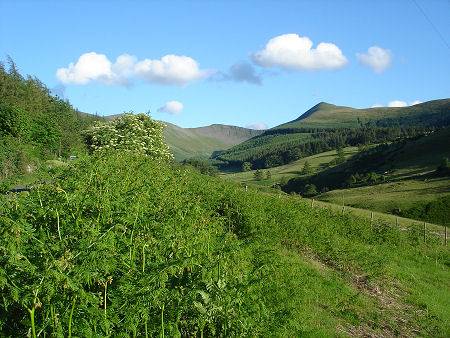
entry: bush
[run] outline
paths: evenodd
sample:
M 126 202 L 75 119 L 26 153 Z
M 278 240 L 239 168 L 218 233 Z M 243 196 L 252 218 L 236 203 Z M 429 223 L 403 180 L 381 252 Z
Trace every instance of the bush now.
M 251 163 L 249 162 L 244 162 L 243 161 L 242 166 L 241 170 L 244 172 L 252 170 L 251 169 Z
M 313 184 L 306 184 L 303 190 L 302 195 L 306 197 L 311 197 L 317 195 L 318 193 L 316 186 Z
M 110 122 L 98 122 L 83 133 L 85 141 L 91 152 L 97 152 L 112 149 L 136 153 L 143 154 L 155 159 L 169 160 L 173 157 L 164 141 L 163 132 L 164 125 L 161 123 L 152 119 L 147 114 L 137 114 L 127 113 Z
M 258 181 L 262 180 L 264 177 L 263 171 L 259 169 L 257 169 L 254 173 L 254 179 Z

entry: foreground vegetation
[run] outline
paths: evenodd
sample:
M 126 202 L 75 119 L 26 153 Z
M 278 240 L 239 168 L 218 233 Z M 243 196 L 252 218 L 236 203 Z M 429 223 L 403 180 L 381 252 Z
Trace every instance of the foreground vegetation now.
M 424 244 L 420 229 L 412 227 L 405 231 L 379 223 L 372 226 L 363 219 L 310 208 L 309 204 L 297 198 L 262 193 L 244 189 L 216 178 L 203 176 L 185 168 L 175 168 L 133 153 L 102 153 L 53 173 L 53 181 L 26 194 L 1 196 L 0 217 L 0 288 L 3 298 L 0 308 L 0 332 L 7 336 L 44 335 L 104 336 L 117 335 L 153 336 L 162 335 L 266 336 L 319 335 L 407 335 L 446 336 L 450 333 L 448 281 L 450 277 L 448 248 L 430 234 Z

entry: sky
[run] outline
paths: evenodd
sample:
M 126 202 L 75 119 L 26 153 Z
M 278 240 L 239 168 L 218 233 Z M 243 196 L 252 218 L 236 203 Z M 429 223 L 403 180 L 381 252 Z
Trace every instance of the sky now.
M 125 111 L 148 112 L 155 118 L 186 127 L 195 127 L 218 123 L 250 127 L 257 129 L 271 127 L 294 119 L 320 101 L 359 108 L 379 106 L 403 106 L 431 100 L 450 97 L 450 0 L 350 1 L 136 1 L 80 1 L 0 0 L 0 60 L 11 56 L 22 73 L 36 76 L 58 95 L 68 100 L 81 111 L 103 115 L 119 114 Z

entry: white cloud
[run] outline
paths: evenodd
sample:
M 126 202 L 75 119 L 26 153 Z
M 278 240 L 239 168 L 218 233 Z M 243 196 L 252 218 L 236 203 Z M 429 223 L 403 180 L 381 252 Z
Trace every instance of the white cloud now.
M 368 49 L 367 53 L 357 53 L 357 57 L 360 63 L 369 67 L 373 69 L 376 73 L 380 73 L 387 69 L 391 65 L 392 55 L 390 50 L 384 49 L 378 46 L 373 46 Z
M 388 103 L 388 107 L 405 107 L 409 105 L 404 101 L 398 100 L 393 100 L 395 101 L 391 101 Z
M 93 52 L 82 54 L 76 63 L 70 63 L 68 67 L 58 69 L 56 75 L 59 81 L 64 84 L 75 84 L 82 85 L 92 82 L 98 82 L 108 84 L 114 84 L 127 85 L 131 81 L 135 79 L 140 78 L 148 82 L 161 84 L 174 85 L 185 85 L 191 82 L 211 75 L 211 71 L 200 69 L 198 63 L 191 57 L 175 55 L 167 55 L 155 60 L 147 59 L 138 61 L 136 57 L 126 54 L 121 54 L 113 64 L 106 55 Z
M 182 103 L 178 101 L 169 101 L 165 103 L 165 105 L 157 109 L 158 112 L 162 112 L 167 113 L 174 115 L 181 113 L 184 107 Z
M 317 45 L 317 48 L 313 48 L 313 42 L 307 37 L 303 37 L 296 34 L 284 34 L 273 38 L 269 40 L 264 49 L 257 52 L 253 55 L 253 61 L 263 67 L 278 67 L 288 69 L 307 70 L 330 69 L 335 69 L 343 67 L 348 61 L 341 51 L 335 44 L 322 42 Z
M 200 70 L 197 62 L 193 59 L 187 56 L 167 55 L 158 60 L 153 60 L 147 59 L 140 61 L 135 64 L 135 74 L 150 82 L 165 84 L 185 85 L 190 82 L 206 77 L 212 73 L 208 71 Z
M 106 83 L 113 83 L 114 74 L 112 71 L 112 64 L 104 54 L 98 54 L 94 52 L 82 54 L 76 63 L 70 63 L 67 68 L 59 68 L 56 73 L 57 78 L 64 84 L 86 84 L 91 81 L 98 81 Z
M 387 105 L 387 107 L 405 107 L 414 105 L 422 103 L 423 102 L 419 100 L 415 100 L 409 103 L 409 105 L 406 101 L 398 100 L 392 100 L 394 101 L 390 101 Z M 375 108 L 386 107 L 386 105 L 381 104 L 377 103 L 377 104 L 372 105 L 371 108 Z
M 259 122 L 255 123 L 247 125 L 246 124 L 246 128 L 248 128 L 258 130 L 263 130 L 268 129 L 268 127 L 265 123 Z

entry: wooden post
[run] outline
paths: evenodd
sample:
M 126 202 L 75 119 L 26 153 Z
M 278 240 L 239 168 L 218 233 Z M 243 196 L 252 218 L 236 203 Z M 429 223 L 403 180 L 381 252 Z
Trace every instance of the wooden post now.
M 424 222 L 423 225 L 423 237 L 425 243 L 426 240 L 426 222 Z
M 311 206 L 313 209 L 314 205 L 314 197 L 311 201 Z
M 400 226 L 399 225 L 399 221 L 397 216 L 396 218 L 396 227 Z

